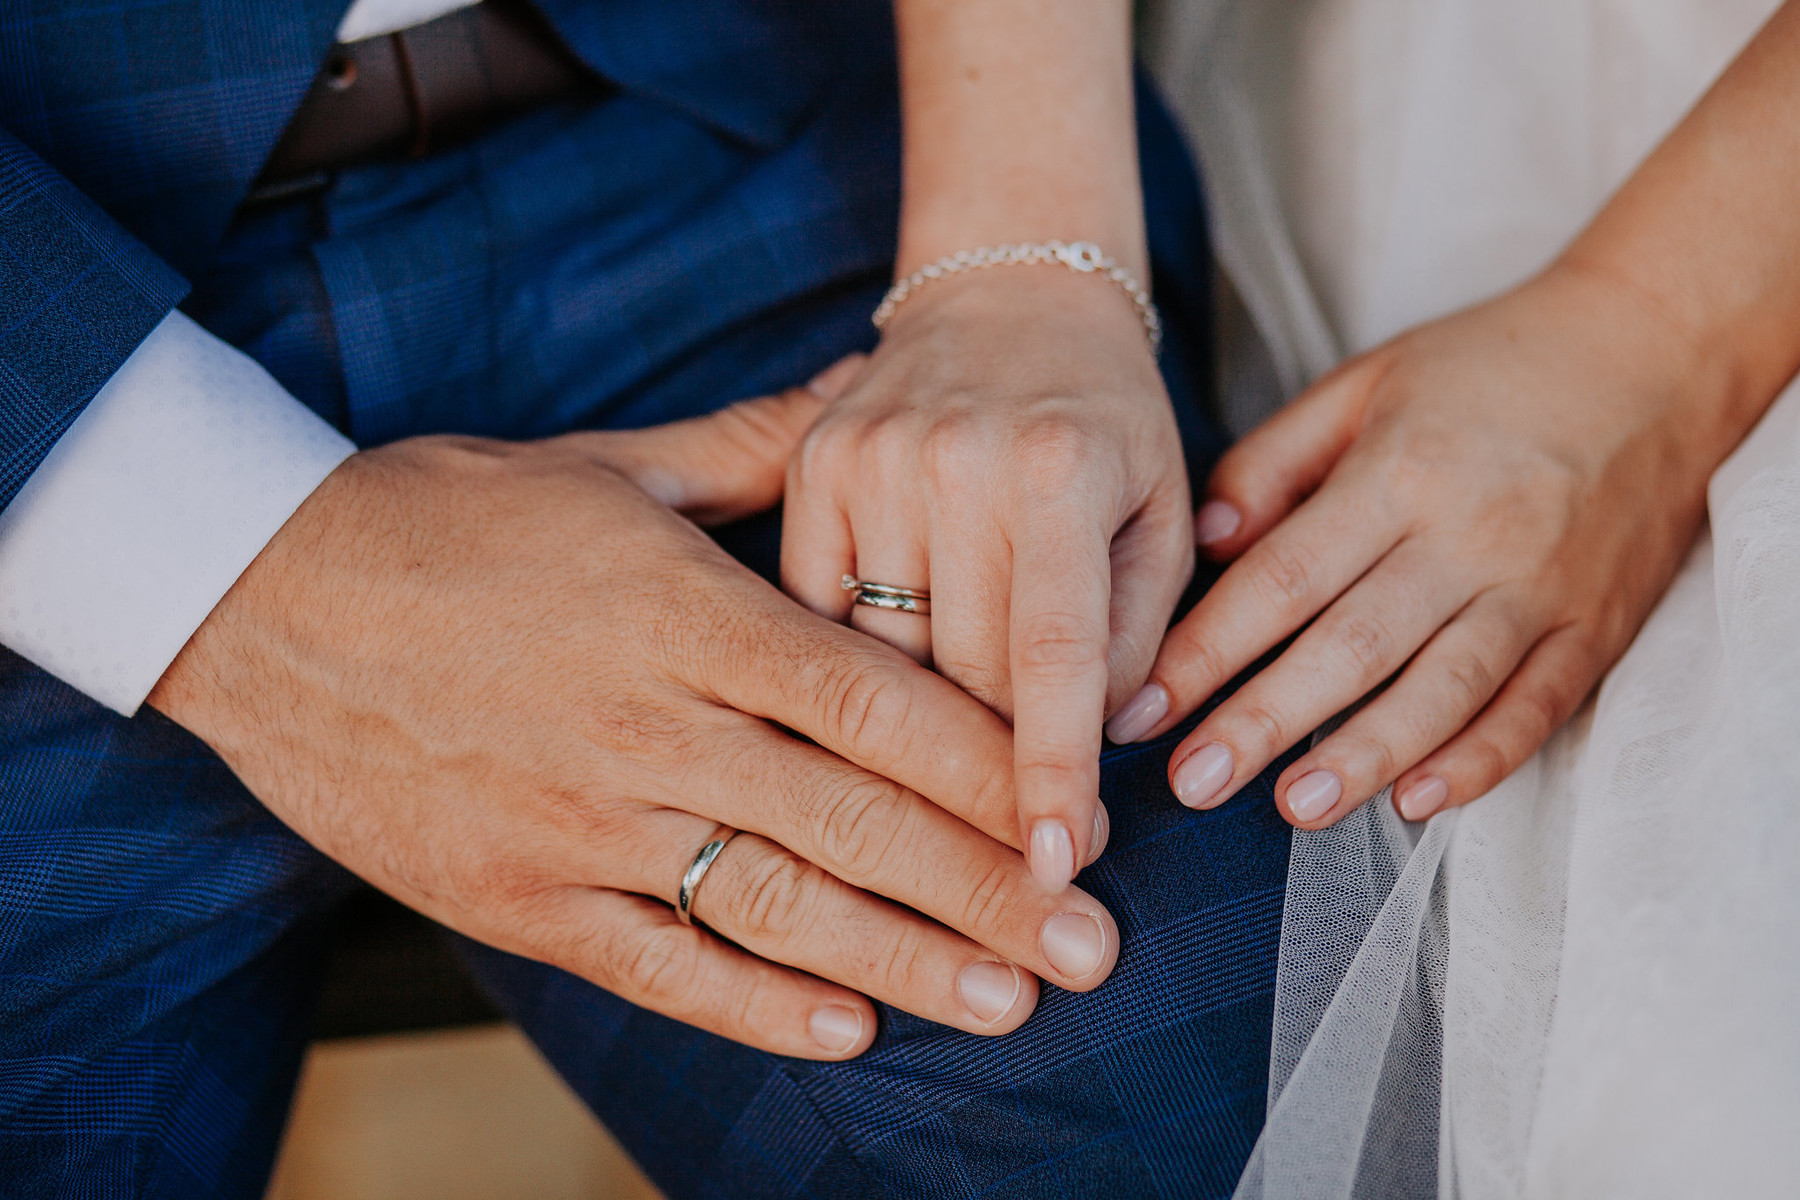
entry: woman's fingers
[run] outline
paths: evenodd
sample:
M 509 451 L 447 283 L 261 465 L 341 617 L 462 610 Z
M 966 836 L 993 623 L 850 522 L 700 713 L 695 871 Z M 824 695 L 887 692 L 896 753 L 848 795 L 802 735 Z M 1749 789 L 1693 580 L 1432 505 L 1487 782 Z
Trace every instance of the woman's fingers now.
M 1213 711 L 1177 748 L 1170 763 L 1170 781 L 1179 799 L 1189 807 L 1210 808 L 1227 799 L 1289 747 L 1392 676 L 1461 606 L 1467 593 L 1428 550 L 1415 542 L 1402 544 L 1313 623 L 1282 655 Z M 1304 820 L 1311 820 L 1329 789 L 1326 780 L 1308 776 L 1289 790 L 1289 799 Z
M 1431 638 L 1393 684 L 1318 745 L 1285 770 L 1274 788 L 1278 806 L 1293 824 L 1311 828 L 1325 827 L 1370 798 L 1404 771 L 1449 740 L 1483 709 L 1533 646 L 1538 631 L 1511 600 L 1496 592 L 1479 597 Z M 1429 787 L 1414 801 L 1433 799 L 1437 790 Z
M 1382 372 L 1378 358 L 1363 358 L 1327 376 L 1233 446 L 1220 459 L 1207 483 L 1206 497 L 1195 516 L 1194 539 L 1212 558 L 1231 560 L 1273 528 L 1319 487 L 1356 436 L 1361 426 L 1369 396 Z
M 924 514 L 903 505 L 858 506 L 851 519 L 856 560 L 854 578 L 863 582 L 931 594 L 933 580 L 922 528 Z M 854 603 L 849 614 L 850 626 L 895 647 L 917 662 L 929 666 L 932 661 L 934 608 L 926 614 Z
M 739 620 L 747 623 L 740 639 L 750 652 L 738 660 L 712 656 L 698 662 L 701 686 L 724 706 L 780 723 L 812 739 L 841 758 L 914 791 L 992 838 L 1017 848 L 1020 843 L 1013 780 L 1013 740 L 1004 720 L 952 683 L 910 661 L 890 647 L 840 625 L 806 618 L 773 594 L 770 605 L 708 612 L 711 621 Z M 784 663 L 784 677 L 771 679 L 766 666 L 772 660 Z
M 566 887 L 533 913 L 538 954 L 639 1006 L 771 1053 L 818 1060 L 850 1059 L 867 1048 L 877 1031 L 871 1002 L 850 989 L 778 965 L 731 946 L 700 928 L 681 924 L 668 904 L 644 896 L 604 888 Z
M 1008 667 L 1010 604 L 1011 546 L 996 525 L 990 528 L 972 529 L 953 526 L 934 541 L 931 553 L 936 582 L 932 602 L 933 663 L 939 672 L 1001 716 L 1010 720 L 1013 713 L 1012 687 Z M 951 495 L 947 506 L 955 506 L 958 498 Z
M 1526 761 L 1581 705 L 1614 655 L 1599 653 L 1580 626 L 1570 625 L 1555 630 L 1540 640 L 1487 706 L 1468 726 L 1395 781 L 1395 804 L 1408 820 L 1423 820 L 1446 807 L 1460 806 L 1485 794 Z
M 1185 489 L 1172 489 L 1153 500 L 1115 535 L 1111 546 L 1112 580 L 1107 712 L 1114 715 L 1141 688 L 1155 660 L 1170 617 L 1193 574 L 1194 553 L 1189 529 Z
M 1374 488 L 1336 481 L 1309 500 L 1234 563 L 1188 615 L 1165 638 L 1145 689 L 1126 706 L 1144 706 L 1164 714 L 1151 723 L 1113 721 L 1114 740 L 1140 740 L 1158 735 L 1190 713 L 1243 670 L 1323 611 L 1399 541 L 1399 532 L 1386 520 Z
M 1103 514 L 1071 506 L 1034 503 L 1015 520 L 1009 654 L 1014 706 L 1014 777 L 1020 825 L 1033 875 L 1047 892 L 1063 890 L 1090 855 L 1099 783 L 1098 761 L 1108 685 L 1111 595 L 1110 531 Z

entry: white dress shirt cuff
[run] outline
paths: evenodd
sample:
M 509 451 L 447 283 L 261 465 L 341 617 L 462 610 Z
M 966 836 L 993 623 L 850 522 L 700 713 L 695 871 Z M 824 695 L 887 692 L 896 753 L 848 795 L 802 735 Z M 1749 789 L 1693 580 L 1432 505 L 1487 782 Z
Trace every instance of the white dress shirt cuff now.
M 0 516 L 0 643 L 119 713 L 132 716 L 189 638 L 268 541 L 327 475 L 356 447 L 288 393 L 254 361 L 176 311 L 163 320 L 98 393 Z

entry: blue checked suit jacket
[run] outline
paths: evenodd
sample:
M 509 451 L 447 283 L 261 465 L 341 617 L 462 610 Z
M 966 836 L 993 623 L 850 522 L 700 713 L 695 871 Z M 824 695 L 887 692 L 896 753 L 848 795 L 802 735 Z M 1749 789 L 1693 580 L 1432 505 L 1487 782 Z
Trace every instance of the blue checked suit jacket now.
M 606 104 L 550 106 L 428 160 L 347 170 L 318 198 L 240 213 L 240 201 L 315 73 L 348 0 L 0 0 L 0 503 L 6 503 L 109 375 L 176 302 L 364 444 L 443 429 L 513 438 L 671 420 L 790 384 L 874 338 L 867 318 L 889 280 L 898 215 L 898 126 L 889 10 L 884 0 L 536 0 L 573 49 L 620 88 Z M 673 1197 L 1229 1196 L 1261 1121 L 1288 832 L 1267 790 L 1279 763 L 1241 801 L 1201 814 L 1174 805 L 1162 777 L 1174 736 L 1109 754 L 1101 778 L 1115 832 L 1106 856 L 1082 880 L 1121 919 L 1121 966 L 1106 988 L 1084 996 L 1049 991 L 1025 1031 L 997 1043 L 884 1010 L 878 1048 L 853 1064 L 794 1064 L 644 1012 L 553 968 L 467 947 L 485 985 Z M 259 1197 L 298 1067 L 330 908 L 354 881 L 276 822 L 202 744 L 150 709 L 127 721 L 0 650 L 0 1196 Z M 1206 372 L 1210 279 L 1198 185 L 1169 115 L 1144 93 L 1138 123 L 1149 242 L 1168 333 L 1161 361 L 1195 475 L 1219 446 L 1192 401 Z M 734 551 L 769 568 L 779 531 L 767 522 Z
M 78 6 L 65 0 L 0 0 L 0 506 L 5 506 L 110 375 L 189 290 L 184 276 L 208 266 L 235 210 L 304 94 L 348 5 L 346 0 L 99 0 Z M 678 110 L 753 148 L 777 145 L 816 98 L 835 68 L 825 48 L 837 6 L 765 0 L 633 0 L 545 0 L 539 5 L 579 56 L 627 91 Z

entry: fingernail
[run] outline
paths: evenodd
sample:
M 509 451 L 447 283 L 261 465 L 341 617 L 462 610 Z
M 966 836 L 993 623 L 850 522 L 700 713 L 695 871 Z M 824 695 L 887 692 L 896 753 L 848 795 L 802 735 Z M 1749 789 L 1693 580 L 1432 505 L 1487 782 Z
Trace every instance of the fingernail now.
M 861 353 L 855 353 L 838 360 L 812 378 L 806 385 L 807 390 L 828 401 L 835 400 L 841 395 L 856 372 L 861 367 L 867 356 Z
M 815 1010 L 809 1020 L 810 1032 L 819 1046 L 834 1055 L 846 1053 L 861 1039 L 863 1030 L 863 1015 L 854 1009 L 838 1005 L 826 1005 Z
M 1116 744 L 1128 744 L 1139 740 L 1167 715 L 1170 707 L 1170 695 L 1161 685 L 1151 683 L 1146 685 L 1119 710 L 1105 726 L 1106 736 Z
M 1410 784 L 1398 797 L 1398 807 L 1402 816 L 1409 821 L 1422 821 L 1433 815 L 1442 807 L 1448 796 L 1448 784 L 1443 778 L 1434 775 L 1425 777 Z
M 1064 913 L 1051 917 L 1042 928 L 1040 942 L 1043 954 L 1053 967 L 1070 981 L 1079 982 L 1093 975 L 1101 965 L 1105 949 L 1105 933 L 1098 921 L 1089 915 Z
M 1098 859 L 1105 848 L 1110 836 L 1110 818 L 1104 803 L 1097 803 L 1094 820 L 1093 831 L 1088 860 L 1089 864 Z
M 1021 987 L 1021 980 L 1016 969 L 1007 964 L 989 961 L 975 963 L 964 969 L 958 978 L 958 989 L 963 1001 L 971 1013 L 984 1025 L 994 1024 L 1010 1012 L 1017 1000 Z
M 1222 500 L 1211 500 L 1202 506 L 1196 516 L 1196 541 L 1202 545 L 1210 545 L 1225 540 L 1237 532 L 1242 523 L 1242 515 L 1236 507 Z
M 633 480 L 641 490 L 665 506 L 677 510 L 686 506 L 688 498 L 686 482 L 672 471 L 651 467 L 642 469 L 634 473 Z
M 1219 743 L 1210 743 L 1186 759 L 1175 772 L 1172 785 L 1179 802 L 1191 808 L 1200 808 L 1213 799 L 1230 779 L 1234 771 L 1234 758 L 1230 749 Z
M 1033 876 L 1041 887 L 1050 892 L 1058 892 L 1064 889 L 1074 877 L 1075 867 L 1072 839 L 1067 827 L 1061 822 L 1053 819 L 1042 819 L 1033 825 L 1031 834 L 1029 863 Z
M 1330 810 L 1342 796 L 1342 784 L 1334 773 L 1324 770 L 1315 770 L 1297 779 L 1288 789 L 1288 805 L 1295 818 L 1303 822 L 1315 820 Z

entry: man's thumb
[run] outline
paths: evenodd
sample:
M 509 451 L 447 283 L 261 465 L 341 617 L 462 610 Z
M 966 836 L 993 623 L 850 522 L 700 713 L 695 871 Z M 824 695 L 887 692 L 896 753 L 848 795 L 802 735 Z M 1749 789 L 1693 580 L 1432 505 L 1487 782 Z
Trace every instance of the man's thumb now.
M 742 401 L 712 414 L 651 428 L 605 435 L 602 458 L 650 495 L 702 524 L 721 524 L 772 507 L 781 497 L 787 464 L 794 449 L 827 404 L 839 397 L 860 369 L 867 356 L 856 353 L 833 364 L 802 388 Z

